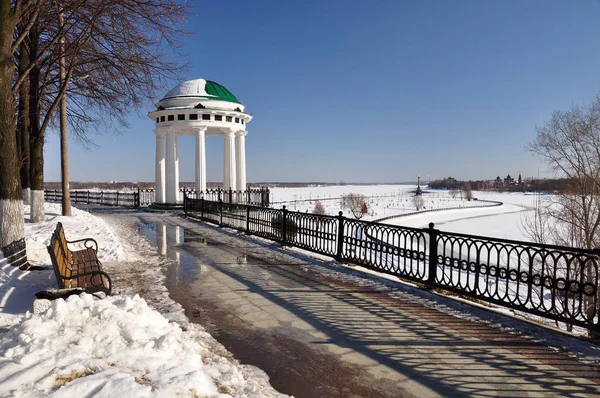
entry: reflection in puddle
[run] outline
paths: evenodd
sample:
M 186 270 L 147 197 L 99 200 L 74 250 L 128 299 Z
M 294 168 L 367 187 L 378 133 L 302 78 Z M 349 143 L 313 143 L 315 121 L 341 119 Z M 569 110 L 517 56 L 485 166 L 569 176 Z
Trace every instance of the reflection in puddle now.
M 174 264 L 167 269 L 167 285 L 176 286 L 185 281 L 189 281 L 195 277 L 198 270 L 198 265 L 194 257 L 182 248 L 181 245 L 188 242 L 198 242 L 199 239 L 195 236 L 190 239 L 186 239 L 187 231 L 183 228 L 179 226 L 158 222 L 154 223 L 141 220 L 138 230 L 141 234 L 150 240 L 153 246 L 157 248 L 157 252 L 161 255 L 173 260 Z

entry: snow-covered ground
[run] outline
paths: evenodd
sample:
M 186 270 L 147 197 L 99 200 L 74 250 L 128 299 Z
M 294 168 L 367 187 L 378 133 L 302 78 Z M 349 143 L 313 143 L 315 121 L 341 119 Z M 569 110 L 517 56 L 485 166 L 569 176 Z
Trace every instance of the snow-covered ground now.
M 443 208 L 456 208 L 456 210 L 437 212 L 424 211 L 420 214 L 384 221 L 389 224 L 424 228 L 432 221 L 437 228 L 445 231 L 517 240 L 529 240 L 521 225 L 526 214 L 532 211 L 537 195 L 525 193 L 504 193 L 481 191 L 474 191 L 473 196 L 479 200 L 469 201 L 446 190 L 430 190 L 425 187 L 424 201 L 425 211 Z M 321 186 L 294 188 L 270 188 L 272 207 L 279 208 L 285 204 L 288 210 L 306 212 L 312 212 L 317 200 L 322 203 L 328 215 L 337 215 L 340 210 L 344 211 L 345 216 L 352 217 L 348 211 L 341 208 L 339 198 L 348 193 L 360 193 L 368 198 L 369 214 L 362 219 L 370 221 L 396 215 L 400 216 L 407 213 L 414 213 L 416 209 L 413 203 L 415 185 L 343 185 L 339 186 Z M 502 202 L 503 206 L 490 206 L 486 208 L 479 207 L 492 204 L 484 201 Z
M 369 211 L 363 220 L 375 220 L 385 217 L 415 212 L 416 208 L 413 199 L 417 185 L 337 185 L 333 186 L 319 186 L 292 188 L 270 188 L 270 200 L 273 208 L 281 208 L 284 204 L 289 211 L 312 212 L 317 201 L 321 202 L 327 215 L 336 215 L 342 210 L 347 218 L 352 216 L 348 210 L 341 207 L 341 197 L 350 193 L 361 194 L 366 197 Z M 425 192 L 422 197 L 424 201 L 422 210 L 428 210 L 444 208 L 460 208 L 490 205 L 490 203 L 475 201 L 469 201 L 462 197 L 460 193 L 454 195 L 449 191 L 433 190 Z
M 401 218 L 386 222 L 390 224 L 418 227 L 425 227 L 431 222 L 435 223 L 436 228 L 449 232 L 488 236 L 497 238 L 530 241 L 521 224 L 527 214 L 531 212 L 535 203 L 536 195 L 519 193 L 507 193 L 483 192 L 475 191 L 474 196 L 481 200 L 488 200 L 502 202 L 503 206 L 473 209 L 466 209 L 427 213 L 406 218 Z
M 52 395 L 58 397 L 88 396 L 103 397 L 160 397 L 171 396 L 208 397 L 271 397 L 282 396 L 271 387 L 266 374 L 257 368 L 240 364 L 200 326 L 186 322 L 179 306 L 179 323 L 171 322 L 137 295 L 116 295 L 101 300 L 92 295 L 83 294 L 53 301 L 37 300 L 33 306 L 34 292 L 57 286 L 46 247 L 57 222 L 63 222 L 68 240 L 90 236 L 98 241 L 100 258 L 109 274 L 119 272 L 118 268 L 132 260 L 138 261 L 142 254 L 128 252 L 117 235 L 105 221 L 86 212 L 73 208 L 73 217 L 60 217 L 60 205 L 46 203 L 46 222 L 35 224 L 26 223 L 28 257 L 31 264 L 46 269 L 23 272 L 6 264 L 6 260 L 0 257 L 0 397 L 35 397 Z M 153 272 L 162 273 L 160 267 Z

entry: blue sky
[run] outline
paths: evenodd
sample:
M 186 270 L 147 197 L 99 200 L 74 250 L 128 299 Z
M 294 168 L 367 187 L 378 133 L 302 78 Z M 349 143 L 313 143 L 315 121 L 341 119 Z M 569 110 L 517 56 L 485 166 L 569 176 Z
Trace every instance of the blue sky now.
M 535 137 L 535 126 L 544 123 L 555 109 L 566 110 L 574 104 L 589 103 L 600 91 L 600 1 L 511 1 L 383 1 L 355 2 L 351 0 L 242 1 L 191 2 L 197 15 L 188 19 L 186 28 L 194 34 L 185 38 L 185 48 L 191 67 L 181 80 L 201 78 L 217 81 L 233 92 L 255 118 L 247 127 L 247 172 L 249 181 L 401 182 L 415 180 L 417 175 L 439 178 L 478 179 L 522 173 L 524 177 L 546 175 L 546 167 L 524 149 Z M 71 181 L 154 181 L 155 140 L 152 121 L 144 115 L 153 108 L 150 103 L 130 119 L 131 128 L 118 134 L 109 131 L 93 139 L 100 148 L 87 151 L 75 142 L 70 143 Z M 207 180 L 222 181 L 223 140 L 217 136 L 207 139 Z M 60 180 L 59 146 L 56 132 L 49 132 L 45 153 L 45 180 Z M 193 137 L 185 137 L 181 140 L 180 171 L 181 181 L 194 181 Z M 159 100 L 163 93 L 153 93 Z

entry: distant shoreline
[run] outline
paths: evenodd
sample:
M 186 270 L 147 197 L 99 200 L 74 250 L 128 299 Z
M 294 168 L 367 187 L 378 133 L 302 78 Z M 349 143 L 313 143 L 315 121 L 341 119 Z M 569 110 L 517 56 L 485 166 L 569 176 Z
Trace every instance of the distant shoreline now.
M 352 183 L 340 182 L 336 183 L 332 182 L 250 182 L 246 185 L 250 188 L 268 187 L 289 188 L 324 186 L 364 186 L 387 185 L 417 185 L 416 181 L 412 182 L 368 182 Z M 71 181 L 69 184 L 71 189 L 90 189 L 94 188 L 117 189 L 129 188 L 154 189 L 155 182 L 117 182 L 103 181 L 87 182 Z M 61 182 L 44 182 L 44 189 L 61 189 Z M 195 188 L 195 182 L 180 182 L 180 188 Z M 215 189 L 222 186 L 222 183 L 214 182 L 209 182 L 207 185 L 209 189 Z

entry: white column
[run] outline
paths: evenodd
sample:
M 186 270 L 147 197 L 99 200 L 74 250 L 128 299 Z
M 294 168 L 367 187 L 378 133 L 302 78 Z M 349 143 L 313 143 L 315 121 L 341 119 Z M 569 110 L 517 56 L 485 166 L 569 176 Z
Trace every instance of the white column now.
M 229 165 L 228 161 L 229 157 L 228 151 L 229 153 L 229 146 L 228 137 L 225 133 L 223 136 L 224 141 L 223 164 L 223 189 L 224 191 L 229 189 L 230 184 L 229 177 Z
M 247 131 L 242 130 L 236 132 L 236 166 L 237 188 L 238 191 L 246 191 L 246 171 L 245 142 L 245 138 Z
M 200 128 L 197 130 L 196 141 L 196 160 L 195 165 L 196 175 L 196 189 L 197 193 L 206 191 L 206 161 L 205 140 L 205 136 L 206 128 Z
M 176 137 L 173 131 L 168 131 L 166 137 L 166 162 L 165 166 L 166 172 L 166 195 L 165 199 L 166 203 L 176 203 L 178 190 L 177 188 L 178 184 L 176 183 L 177 179 L 176 174 Z
M 179 180 L 179 157 L 178 140 L 179 136 L 176 134 L 174 135 L 175 155 L 175 193 L 176 191 L 175 199 L 176 199 L 174 203 L 181 202 L 182 202 L 183 198 L 182 199 L 182 195 L 180 199 L 179 185 L 180 187 Z
M 155 176 L 155 203 L 165 203 L 165 138 L 164 133 L 155 131 L 156 137 L 156 153 Z
M 228 129 L 224 134 L 224 184 L 223 189 L 228 191 L 229 188 L 236 189 L 236 174 L 235 151 L 235 142 L 234 131 Z

